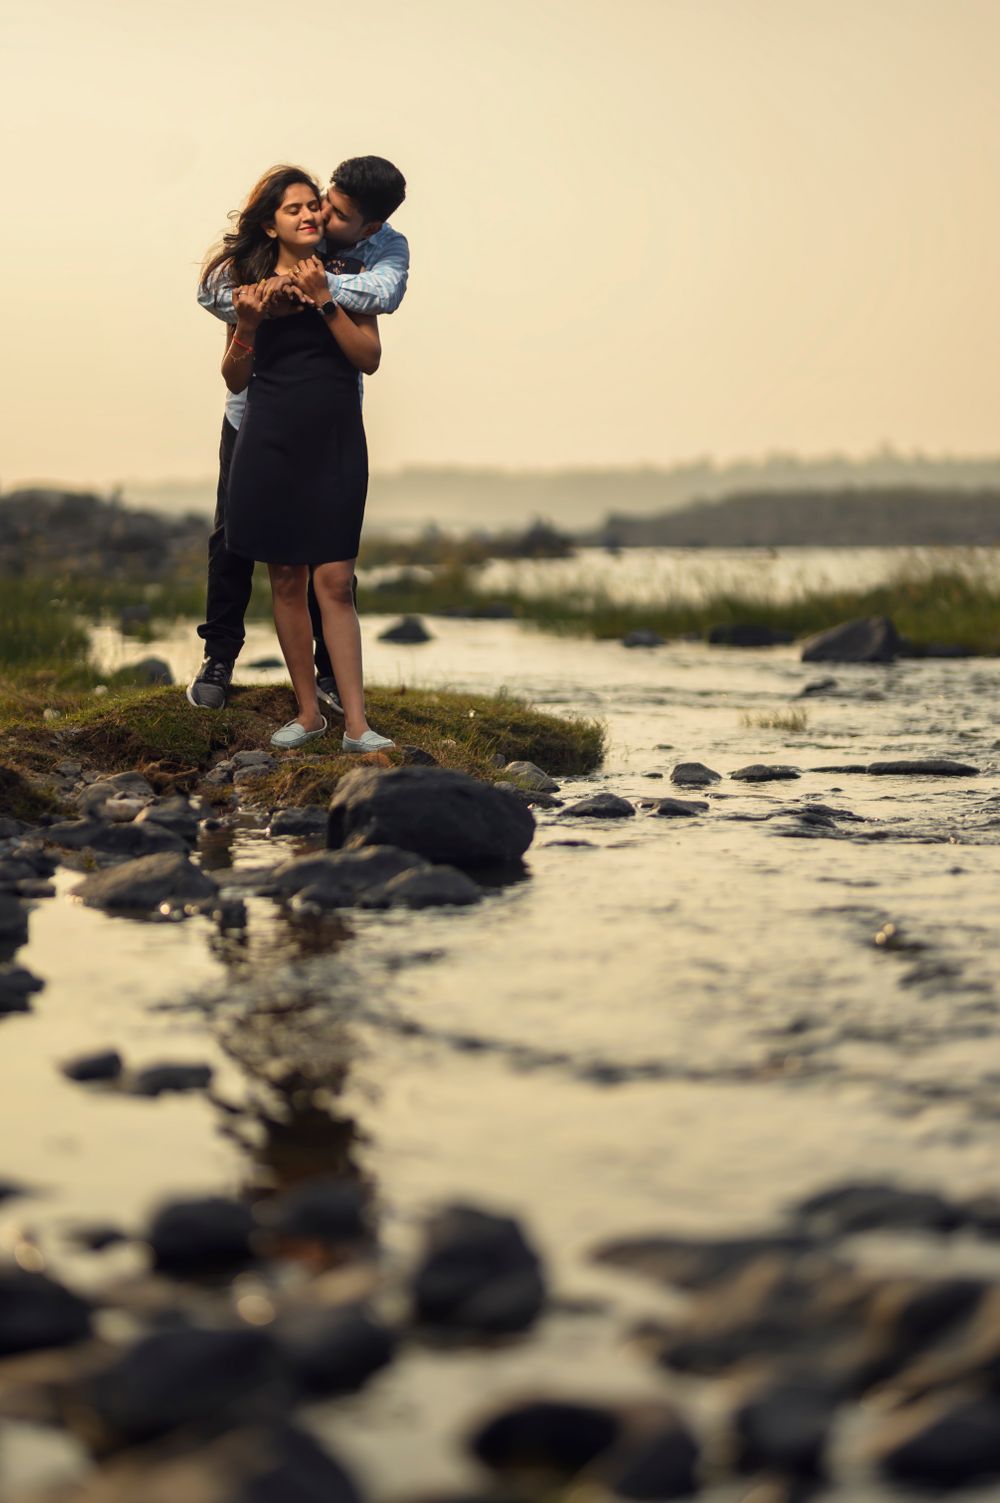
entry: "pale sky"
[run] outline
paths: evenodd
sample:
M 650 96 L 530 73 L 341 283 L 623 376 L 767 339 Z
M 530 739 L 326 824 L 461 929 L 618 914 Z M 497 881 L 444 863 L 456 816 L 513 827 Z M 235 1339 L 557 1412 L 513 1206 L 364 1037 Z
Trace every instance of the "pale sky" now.
M 382 321 L 383 367 L 367 385 L 366 416 L 373 469 L 437 463 L 536 467 L 655 463 L 782 451 L 866 453 L 885 441 L 906 450 L 984 454 L 1000 450 L 1000 209 L 999 0 L 370 0 L 354 6 L 307 0 L 285 7 L 248 0 L 3 0 L 2 115 L 7 209 L 0 250 L 6 321 L 0 486 L 41 478 L 76 484 L 208 475 L 214 468 L 223 397 L 219 327 L 193 301 L 198 264 L 258 175 L 275 161 L 296 161 L 326 180 L 340 158 L 372 152 L 392 158 L 408 177 L 409 198 L 392 221 L 411 241 L 411 285 L 400 311 Z

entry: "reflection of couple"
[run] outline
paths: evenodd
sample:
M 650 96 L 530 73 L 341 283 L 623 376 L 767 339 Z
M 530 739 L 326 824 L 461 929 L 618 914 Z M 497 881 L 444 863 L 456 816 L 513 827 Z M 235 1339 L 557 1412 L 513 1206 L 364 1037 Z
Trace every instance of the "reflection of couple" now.
M 353 589 L 368 477 L 359 373 L 374 374 L 381 356 L 376 314 L 393 312 L 404 295 L 409 262 L 407 242 L 384 222 L 403 200 L 406 182 L 396 168 L 380 157 L 351 158 L 337 169 L 325 195 L 301 168 L 273 168 L 255 186 L 235 225 L 204 267 L 198 301 L 227 323 L 223 376 L 229 390 L 222 436 L 217 510 L 210 544 L 207 619 L 198 632 L 205 642 L 206 658 L 186 694 L 200 708 L 224 707 L 236 657 L 242 646 L 255 559 L 269 564 L 276 630 L 297 700 L 298 716 L 271 737 L 275 747 L 296 747 L 324 733 L 328 725 L 320 707 L 344 715 L 344 750 L 367 751 L 393 745 L 368 727 L 365 715 L 360 634 Z

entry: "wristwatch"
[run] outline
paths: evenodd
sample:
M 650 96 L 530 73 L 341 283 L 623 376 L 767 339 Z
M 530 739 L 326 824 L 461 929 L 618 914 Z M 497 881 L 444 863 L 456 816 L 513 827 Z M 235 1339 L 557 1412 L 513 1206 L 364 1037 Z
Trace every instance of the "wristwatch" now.
M 317 310 L 319 314 L 325 318 L 331 317 L 336 313 L 337 305 L 333 299 L 329 299 L 323 305 L 319 306 Z

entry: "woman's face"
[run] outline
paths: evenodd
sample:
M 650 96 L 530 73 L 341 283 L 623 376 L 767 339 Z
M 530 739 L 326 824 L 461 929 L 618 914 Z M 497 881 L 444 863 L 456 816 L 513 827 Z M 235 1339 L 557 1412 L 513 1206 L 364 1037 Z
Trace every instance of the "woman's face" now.
M 283 246 L 302 255 L 309 254 L 323 236 L 323 221 L 321 200 L 308 183 L 295 183 L 286 189 L 273 221 L 265 226 L 265 230 Z

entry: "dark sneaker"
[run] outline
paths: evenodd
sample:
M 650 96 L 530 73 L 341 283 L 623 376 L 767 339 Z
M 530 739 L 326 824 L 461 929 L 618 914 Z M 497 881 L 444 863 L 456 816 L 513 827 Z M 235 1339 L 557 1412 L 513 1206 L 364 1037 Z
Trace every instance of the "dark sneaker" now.
M 186 697 L 192 706 L 200 708 L 221 709 L 225 706 L 234 666 L 231 662 L 206 657 L 199 671 L 186 690 Z
M 317 676 L 317 697 L 321 704 L 339 716 L 343 717 L 344 711 L 338 695 L 336 681 L 333 676 Z

